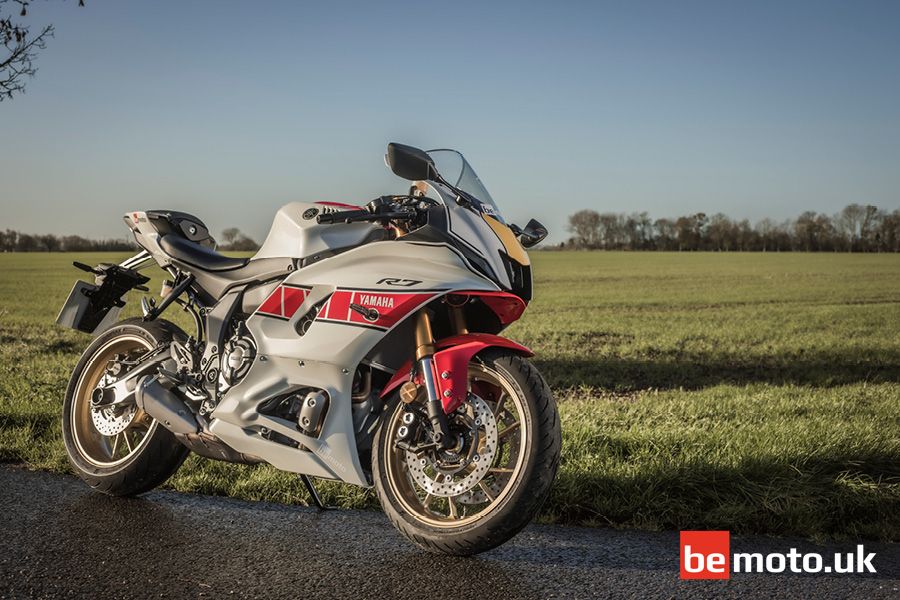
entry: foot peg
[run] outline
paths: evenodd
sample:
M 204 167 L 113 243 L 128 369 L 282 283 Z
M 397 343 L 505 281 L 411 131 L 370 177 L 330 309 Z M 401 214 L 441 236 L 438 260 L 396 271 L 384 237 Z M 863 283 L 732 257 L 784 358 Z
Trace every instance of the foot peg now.
M 319 510 L 328 510 L 328 506 L 324 505 L 316 489 L 312 480 L 308 475 L 300 474 L 299 477 L 303 482 L 309 493 L 313 502 Z

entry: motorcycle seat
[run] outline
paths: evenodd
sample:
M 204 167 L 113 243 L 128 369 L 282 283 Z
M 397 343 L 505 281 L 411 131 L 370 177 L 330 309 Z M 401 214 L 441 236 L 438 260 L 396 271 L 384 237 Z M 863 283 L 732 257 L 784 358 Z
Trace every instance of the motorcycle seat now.
M 285 277 L 295 269 L 294 259 L 288 257 L 280 258 L 244 259 L 227 257 L 211 249 L 186 239 L 176 234 L 169 234 L 161 237 L 159 241 L 160 248 L 170 256 L 175 262 L 191 271 L 207 302 L 213 302 L 221 298 L 228 290 L 256 282 L 262 282 Z
M 161 237 L 158 244 L 169 256 L 188 265 L 207 271 L 217 272 L 241 269 L 251 262 L 248 258 L 234 258 L 223 255 L 210 248 L 206 247 L 175 234 L 169 234 Z

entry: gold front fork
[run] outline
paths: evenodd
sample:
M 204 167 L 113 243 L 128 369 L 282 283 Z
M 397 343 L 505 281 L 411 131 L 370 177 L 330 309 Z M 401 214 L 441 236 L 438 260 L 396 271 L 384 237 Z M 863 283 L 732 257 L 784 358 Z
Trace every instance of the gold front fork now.
M 415 334 L 416 342 L 416 360 L 418 361 L 434 354 L 433 334 L 427 310 L 423 308 L 417 313 Z
M 446 448 L 452 443 L 449 433 L 447 418 L 444 412 L 435 377 L 432 357 L 435 351 L 430 319 L 427 312 L 424 308 L 417 313 L 415 334 L 416 340 L 416 359 L 419 371 L 424 382 L 427 395 L 427 411 L 432 427 L 432 442 Z
M 450 315 L 452 324 L 456 334 L 459 335 L 467 334 L 468 330 L 466 324 L 463 310 L 461 306 L 454 306 L 450 305 Z

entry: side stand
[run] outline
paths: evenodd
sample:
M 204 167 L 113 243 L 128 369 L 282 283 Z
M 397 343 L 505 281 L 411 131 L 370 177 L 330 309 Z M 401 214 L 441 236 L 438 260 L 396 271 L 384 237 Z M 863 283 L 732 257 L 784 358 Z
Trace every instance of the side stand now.
M 300 474 L 299 477 L 302 481 L 307 489 L 311 497 L 314 504 L 321 510 L 326 510 L 329 508 L 324 505 L 315 487 L 313 482 L 309 476 L 304 474 Z

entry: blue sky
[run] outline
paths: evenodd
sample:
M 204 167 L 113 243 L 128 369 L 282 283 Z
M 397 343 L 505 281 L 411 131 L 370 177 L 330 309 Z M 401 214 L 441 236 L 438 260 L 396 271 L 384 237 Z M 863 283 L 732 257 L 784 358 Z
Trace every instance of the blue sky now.
M 533 215 L 550 227 L 553 241 L 565 239 L 566 215 L 582 208 L 619 212 L 648 210 L 654 217 L 718 210 L 739 218 L 787 218 L 805 210 L 835 212 L 849 202 L 871 203 L 893 210 L 900 202 L 900 2 L 328 2 L 193 2 L 88 0 L 82 9 L 74 1 L 35 3 L 28 18 L 31 23 L 57 26 L 25 95 L 0 103 L 0 226 L 29 231 L 122 237 L 121 214 L 133 209 L 172 208 L 197 214 L 216 232 L 234 225 L 261 241 L 278 206 L 292 200 L 359 202 L 406 189 L 381 163 L 387 141 L 462 150 L 510 220 L 521 224 Z

